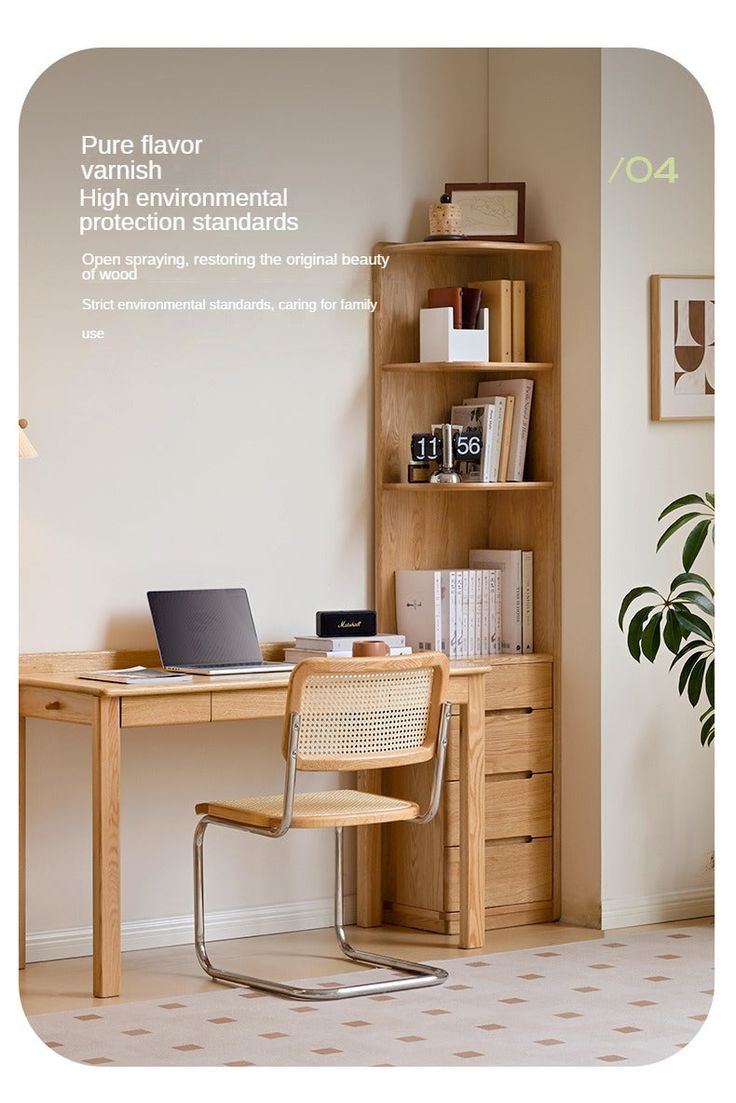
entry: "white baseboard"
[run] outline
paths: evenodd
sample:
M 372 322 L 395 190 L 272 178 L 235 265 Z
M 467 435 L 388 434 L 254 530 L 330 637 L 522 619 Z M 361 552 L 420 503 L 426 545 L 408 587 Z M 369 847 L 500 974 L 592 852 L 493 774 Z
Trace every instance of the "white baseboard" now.
M 714 891 L 712 887 L 705 887 L 647 896 L 615 899 L 603 899 L 601 909 L 601 928 L 607 929 L 706 917 L 714 914 Z
M 328 927 L 332 925 L 334 917 L 333 897 L 314 900 L 206 913 L 206 936 L 209 941 Z M 121 943 L 123 951 L 155 948 L 193 943 L 193 915 L 185 915 L 124 922 L 122 926 Z M 69 929 L 28 932 L 26 946 L 26 961 L 33 962 L 88 956 L 92 953 L 92 927 L 82 927 Z M 355 895 L 346 895 L 345 900 L 346 923 L 354 922 Z

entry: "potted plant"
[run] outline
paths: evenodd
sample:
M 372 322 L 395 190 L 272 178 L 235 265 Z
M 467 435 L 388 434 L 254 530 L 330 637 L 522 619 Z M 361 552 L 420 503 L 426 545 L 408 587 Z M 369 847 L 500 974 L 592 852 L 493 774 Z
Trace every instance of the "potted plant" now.
M 714 607 L 714 589 L 705 577 L 691 571 L 708 536 L 714 539 L 715 500 L 713 494 L 707 492 L 703 495 L 688 494 L 673 501 L 660 514 L 658 520 L 670 519 L 657 544 L 657 551 L 675 534 L 687 528 L 682 550 L 683 571 L 672 580 L 666 597 L 652 586 L 639 586 L 629 591 L 622 601 L 618 619 L 619 627 L 626 633 L 629 652 L 638 663 L 642 655 L 650 662 L 654 662 L 662 644 L 674 657 L 670 664 L 670 671 L 679 665 L 678 691 L 681 696 L 686 692 L 692 708 L 698 708 L 705 693 L 707 707 L 700 717 L 702 746 L 711 745 L 715 736 L 715 646 L 713 633 Z M 627 628 L 624 621 L 628 612 L 630 616 Z

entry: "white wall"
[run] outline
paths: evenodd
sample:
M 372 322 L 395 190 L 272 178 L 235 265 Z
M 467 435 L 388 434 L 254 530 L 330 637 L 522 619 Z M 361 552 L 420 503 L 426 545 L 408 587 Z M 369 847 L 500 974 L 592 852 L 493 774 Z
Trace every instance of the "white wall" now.
M 419 239 L 426 233 L 426 208 L 447 179 L 482 179 L 487 160 L 487 55 L 485 50 L 167 50 L 94 50 L 65 58 L 44 74 L 29 96 L 22 118 L 22 408 L 40 457 L 22 468 L 22 651 L 154 645 L 144 594 L 147 588 L 247 585 L 262 640 L 284 639 L 312 628 L 315 609 L 364 605 L 371 597 L 370 314 L 277 316 L 159 315 L 105 318 L 108 335 L 99 347 L 82 340 L 80 254 L 89 246 L 102 253 L 122 248 L 105 235 L 80 241 L 76 231 L 80 134 L 203 136 L 207 145 L 200 165 L 179 162 L 169 181 L 179 186 L 288 187 L 301 233 L 186 242 L 199 251 L 299 251 L 369 253 L 377 240 Z M 128 944 L 149 944 L 172 936 L 167 918 L 191 912 L 190 843 L 196 799 L 278 789 L 282 778 L 275 723 L 140 730 L 123 737 L 123 916 L 128 925 L 162 919 L 162 928 L 129 928 Z M 36 934 L 36 957 L 83 951 L 89 919 L 89 737 L 85 728 L 29 723 L 29 931 Z M 307 833 L 280 843 L 228 838 L 214 839 L 209 907 L 217 911 L 284 904 L 286 927 L 299 925 L 298 901 L 318 901 L 303 923 L 330 922 L 331 839 Z M 307 273 L 215 272 L 206 280 L 206 292 L 250 296 L 357 298 L 371 295 L 369 270 L 317 269 Z M 136 236 L 135 251 L 176 251 L 170 236 Z M 272 450 L 273 433 L 303 441 L 298 456 Z M 166 293 L 195 289 L 186 270 Z M 156 297 L 152 276 L 129 289 Z M 67 939 L 43 933 L 73 930 Z
M 561 748 L 562 757 L 561 858 L 562 916 L 569 921 L 597 926 L 600 908 L 600 426 L 599 333 L 600 193 L 600 50 L 515 49 L 490 50 L 490 180 L 525 180 L 527 184 L 527 241 L 557 239 L 561 244 L 562 284 L 562 607 Z
M 713 489 L 713 422 L 655 423 L 649 420 L 648 277 L 654 273 L 713 274 L 713 136 L 710 109 L 699 84 L 676 62 L 655 52 L 627 50 L 603 50 L 602 76 L 601 289 L 601 521 L 601 645 L 602 913 L 605 926 L 708 914 L 712 907 L 713 875 L 704 868 L 713 846 L 713 751 L 700 749 L 698 713 L 679 697 L 665 655 L 653 666 L 632 661 L 615 621 L 622 596 L 633 586 L 647 583 L 663 589 L 681 567 L 676 539 L 655 556 L 659 512 L 670 501 L 688 492 Z M 606 180 L 621 156 L 646 155 L 657 166 L 674 155 L 679 180 L 631 184 L 621 172 L 610 186 Z M 697 568 L 712 578 L 712 558 L 707 549 Z

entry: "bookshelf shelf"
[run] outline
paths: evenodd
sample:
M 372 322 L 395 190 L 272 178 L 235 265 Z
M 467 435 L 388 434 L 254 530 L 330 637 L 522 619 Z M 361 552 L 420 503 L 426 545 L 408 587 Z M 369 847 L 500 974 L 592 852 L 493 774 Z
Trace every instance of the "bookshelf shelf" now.
M 383 484 L 383 490 L 387 492 L 433 493 L 440 492 L 461 493 L 469 492 L 476 493 L 485 493 L 519 491 L 542 491 L 554 489 L 554 483 L 550 481 L 538 481 L 536 482 L 506 482 L 486 483 L 432 484 L 391 482 Z
M 477 660 L 492 667 L 485 677 L 486 782 L 493 799 L 486 803 L 486 928 L 552 921 L 559 918 L 560 526 L 560 256 L 558 243 L 457 242 L 378 243 L 373 252 L 392 257 L 385 269 L 373 268 L 373 297 L 379 304 L 374 316 L 375 603 L 381 632 L 396 631 L 395 571 L 467 569 L 470 549 L 520 549 L 533 551 L 534 653 L 500 655 Z M 409 484 L 405 482 L 411 435 L 447 420 L 452 406 L 474 396 L 482 378 L 522 378 L 527 374 L 534 382 L 524 483 Z M 442 809 L 432 823 L 419 829 L 407 824 L 386 825 L 381 873 L 385 921 L 446 934 L 458 932 L 460 850 L 456 828 L 462 777 L 455 764 L 462 733 L 455 718 Z M 526 362 L 419 363 L 419 314 L 430 288 L 466 286 L 475 280 L 520 279 L 526 283 Z M 386 792 L 416 800 L 417 788 L 428 793 L 431 779 L 423 766 L 387 771 Z M 362 830 L 361 852 L 368 863 L 379 861 L 365 834 L 373 828 Z M 455 662 L 472 666 L 472 658 Z
M 469 362 L 455 361 L 453 362 L 417 362 L 384 364 L 381 369 L 383 372 L 404 374 L 477 372 L 481 374 L 490 373 L 509 374 L 548 371 L 552 370 L 555 365 L 551 362 Z

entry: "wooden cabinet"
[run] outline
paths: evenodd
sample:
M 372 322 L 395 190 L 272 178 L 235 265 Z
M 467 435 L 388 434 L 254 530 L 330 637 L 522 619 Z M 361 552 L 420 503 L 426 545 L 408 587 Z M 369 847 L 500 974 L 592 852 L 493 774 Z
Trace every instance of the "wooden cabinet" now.
M 485 681 L 485 920 L 487 928 L 559 919 L 559 711 L 560 457 L 559 246 L 555 243 L 437 242 L 375 246 L 390 259 L 385 269 L 374 272 L 375 460 L 375 586 L 379 622 L 384 631 L 395 630 L 395 571 L 399 569 L 455 569 L 467 567 L 469 549 L 486 547 L 523 548 L 534 552 L 534 654 L 492 657 Z M 522 483 L 439 485 L 407 483 L 410 435 L 446 420 L 451 406 L 476 393 L 480 380 L 531 377 L 535 383 L 525 477 Z M 441 813 L 428 825 L 395 824 L 385 829 L 381 860 L 385 920 L 448 934 L 459 932 L 460 724 L 453 716 Z M 467 285 L 470 281 L 499 278 L 523 279 L 526 283 L 526 343 L 529 360 L 524 363 L 418 363 L 418 317 L 430 287 Z M 423 766 L 385 772 L 384 791 L 426 801 L 432 772 Z

